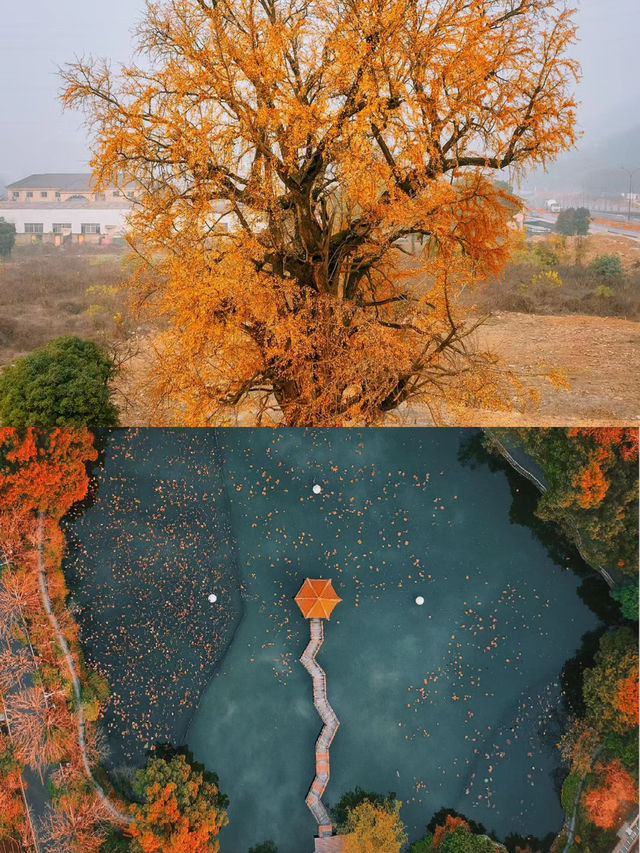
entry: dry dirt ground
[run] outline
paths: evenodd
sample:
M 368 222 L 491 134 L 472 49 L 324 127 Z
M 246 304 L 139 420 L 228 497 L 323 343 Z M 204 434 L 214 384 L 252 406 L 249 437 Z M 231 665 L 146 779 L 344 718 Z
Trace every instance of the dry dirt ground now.
M 529 314 L 499 311 L 478 331 L 478 347 L 495 352 L 525 384 L 540 394 L 538 410 L 503 412 L 464 409 L 443 419 L 450 425 L 495 425 L 640 424 L 640 322 L 615 317 L 569 314 Z M 59 334 L 76 334 L 112 344 L 114 340 L 114 313 L 121 309 L 122 296 L 110 290 L 124 276 L 120 252 L 88 251 L 68 253 L 18 250 L 13 261 L 0 266 L 0 366 Z M 116 382 L 123 426 L 149 426 L 150 416 L 142 377 L 149 353 L 143 329 L 139 342 L 123 341 L 139 354 L 125 364 L 123 374 Z M 625 238 L 599 238 L 588 243 L 589 252 L 616 251 L 629 264 L 637 263 L 638 248 Z M 387 424 L 428 425 L 432 422 L 427 409 L 411 408 L 388 417 Z M 552 370 L 562 370 L 570 386 L 569 390 L 556 390 L 546 376 Z M 238 423 L 248 422 L 242 415 Z
M 493 351 L 528 388 L 532 388 L 539 393 L 538 407 L 523 411 L 515 409 L 509 412 L 480 409 L 464 409 L 453 414 L 445 414 L 442 423 L 452 426 L 487 426 L 640 425 L 640 323 L 621 319 L 579 315 L 553 316 L 498 312 L 479 330 L 478 345 L 484 350 Z M 149 426 L 149 414 L 144 402 L 145 394 L 126 367 L 119 381 L 118 403 L 121 408 L 121 423 L 133 426 Z M 429 426 L 434 424 L 427 407 L 403 408 L 387 417 L 384 426 Z M 129 363 L 128 368 L 139 379 L 148 363 L 146 345 L 142 341 L 140 354 Z M 552 370 L 561 370 L 570 388 L 557 390 L 547 377 Z M 251 414 L 241 412 L 236 423 L 240 426 L 252 425 Z
M 527 386 L 535 389 L 540 396 L 537 410 L 500 412 L 478 409 L 466 409 L 446 421 L 449 425 L 480 426 L 511 425 L 534 426 L 640 424 L 640 323 L 616 318 L 606 318 L 582 315 L 552 316 L 498 312 L 479 331 L 479 345 L 496 353 Z M 427 425 L 432 422 L 428 411 L 417 408 L 403 411 L 398 422 L 407 425 Z M 570 386 L 568 390 L 556 390 L 546 376 L 553 369 L 561 369 Z

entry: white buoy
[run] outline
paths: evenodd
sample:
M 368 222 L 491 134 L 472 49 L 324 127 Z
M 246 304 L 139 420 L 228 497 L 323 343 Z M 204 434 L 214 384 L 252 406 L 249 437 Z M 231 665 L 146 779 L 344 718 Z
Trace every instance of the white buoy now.
M 316 483 L 315 483 L 312 488 L 313 493 L 317 495 L 321 493 L 322 492 L 322 488 L 320 484 Z
M 217 600 L 217 595 L 213 593 L 210 593 L 208 597 L 208 601 L 211 603 L 215 603 Z
M 415 598 L 415 603 L 420 606 L 422 606 L 425 602 L 425 600 L 423 596 L 419 595 Z

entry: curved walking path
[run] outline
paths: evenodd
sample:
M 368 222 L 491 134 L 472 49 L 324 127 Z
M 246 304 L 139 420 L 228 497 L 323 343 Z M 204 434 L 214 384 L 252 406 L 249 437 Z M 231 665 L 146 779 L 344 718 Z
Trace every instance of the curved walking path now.
M 92 773 L 86 749 L 85 722 L 81 697 L 81 687 L 70 650 L 54 612 L 48 592 L 48 588 L 45 564 L 43 553 L 44 543 L 44 514 L 40 513 L 38 517 L 38 542 L 37 546 L 39 582 L 42 602 L 56 637 L 63 652 L 72 681 L 77 707 L 78 741 L 85 771 L 106 811 L 115 822 L 123 826 L 131 823 L 131 818 L 118 810 L 108 797 L 104 790 L 94 777 Z
M 488 429 L 484 431 L 489 434 L 490 438 L 498 447 L 500 453 L 503 457 L 513 468 L 536 486 L 541 493 L 546 493 L 547 485 L 537 476 L 514 458 L 513 448 L 511 452 L 496 435 L 494 431 Z M 590 562 L 590 558 L 586 555 L 580 531 L 574 522 L 571 526 L 575 539 L 574 544 L 584 562 L 601 575 L 611 589 L 621 580 L 619 574 L 612 569 L 601 565 L 594 565 Z
M 316 774 L 306 798 L 306 803 L 317 823 L 319 837 L 331 836 L 333 830 L 330 817 L 321 799 L 330 778 L 329 748 L 339 726 L 339 720 L 328 702 L 326 692 L 326 674 L 315 659 L 318 652 L 324 641 L 323 619 L 313 618 L 308 621 L 310 625 L 310 641 L 300 659 L 303 665 L 312 677 L 314 704 L 324 724 L 315 746 Z

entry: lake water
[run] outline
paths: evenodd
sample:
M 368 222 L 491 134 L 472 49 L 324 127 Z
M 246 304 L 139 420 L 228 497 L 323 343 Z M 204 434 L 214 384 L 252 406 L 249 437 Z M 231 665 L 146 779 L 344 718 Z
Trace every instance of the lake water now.
M 119 431 L 107 436 L 104 468 L 93 504 L 71 526 L 70 576 L 80 612 L 88 657 L 100 665 L 111 654 L 109 636 L 118 631 L 138 649 L 132 661 L 112 659 L 109 672 L 115 695 L 107 713 L 115 752 L 135 753 L 161 722 L 170 733 L 164 687 L 181 710 L 180 734 L 199 690 L 204 689 L 185 738 L 198 759 L 219 774 L 221 787 L 230 796 L 229 826 L 221 832 L 222 853 L 246 853 L 247 847 L 271 837 L 281 853 L 311 851 L 315 825 L 303 801 L 314 774 L 314 742 L 322 724 L 312 704 L 311 680 L 298 660 L 308 640 L 308 626 L 292 599 L 305 577 L 329 577 L 343 600 L 325 625 L 325 642 L 317 658 L 327 674 L 328 696 L 341 724 L 331 749 L 331 779 L 324 799 L 329 805 L 354 786 L 398 794 L 411 840 L 421 835 L 434 810 L 451 806 L 499 833 L 544 834 L 559 827 L 563 816 L 551 776 L 558 767 L 556 711 L 560 701 L 559 670 L 598 620 L 575 593 L 580 580 L 569 570 L 559 542 L 550 550 L 525 526 L 511 522 L 512 492 L 505 472 L 461 463 L 460 450 L 468 430 L 364 430 L 319 430 Z M 95 582 L 115 561 L 131 585 L 120 585 L 106 612 L 96 617 Z M 161 601 L 169 600 L 176 578 L 183 578 L 179 609 L 190 608 L 190 618 L 174 623 L 160 606 L 136 615 L 148 597 L 158 597 L 158 571 L 162 586 Z M 154 653 L 151 640 L 141 652 L 128 636 L 149 633 L 149 621 L 164 650 L 154 658 L 154 694 L 145 700 L 145 655 Z M 136 718 L 117 712 L 129 693 L 143 702 L 144 736 L 121 735 Z M 130 527 L 130 510 L 137 508 L 135 554 L 116 546 Z M 207 621 L 215 627 L 224 656 L 198 646 L 198 637 L 208 637 Z M 213 607 L 205 598 L 210 589 L 220 594 Z M 171 575 L 172 554 L 179 558 L 180 570 Z M 177 543 L 191 542 L 185 559 Z M 159 494 L 152 513 L 144 505 Z

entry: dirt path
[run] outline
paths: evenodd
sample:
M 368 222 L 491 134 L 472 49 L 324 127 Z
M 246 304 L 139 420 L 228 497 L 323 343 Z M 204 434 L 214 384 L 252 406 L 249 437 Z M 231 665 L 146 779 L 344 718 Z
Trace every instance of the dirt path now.
M 478 332 L 479 346 L 494 352 L 510 367 L 522 382 L 538 391 L 540 397 L 538 409 L 523 412 L 515 411 L 508 413 L 479 409 L 466 409 L 449 418 L 448 425 L 484 426 L 640 425 L 640 323 L 616 318 L 606 318 L 583 315 L 553 316 L 498 312 Z M 431 425 L 431 420 L 426 410 L 415 407 L 402 412 L 402 425 Z M 552 370 L 561 370 L 569 383 L 569 390 L 555 390 L 545 375 Z
M 110 800 L 101 786 L 93 776 L 86 748 L 85 729 L 85 721 L 82 707 L 81 688 L 69 647 L 53 610 L 49 594 L 43 553 L 44 541 L 44 515 L 40 513 L 38 525 L 38 555 L 39 579 L 42 602 L 57 640 L 62 650 L 72 681 L 77 706 L 76 711 L 78 730 L 78 740 L 85 772 L 92 784 L 102 804 L 113 821 L 126 827 L 131 821 L 130 817 L 121 812 L 117 808 Z

